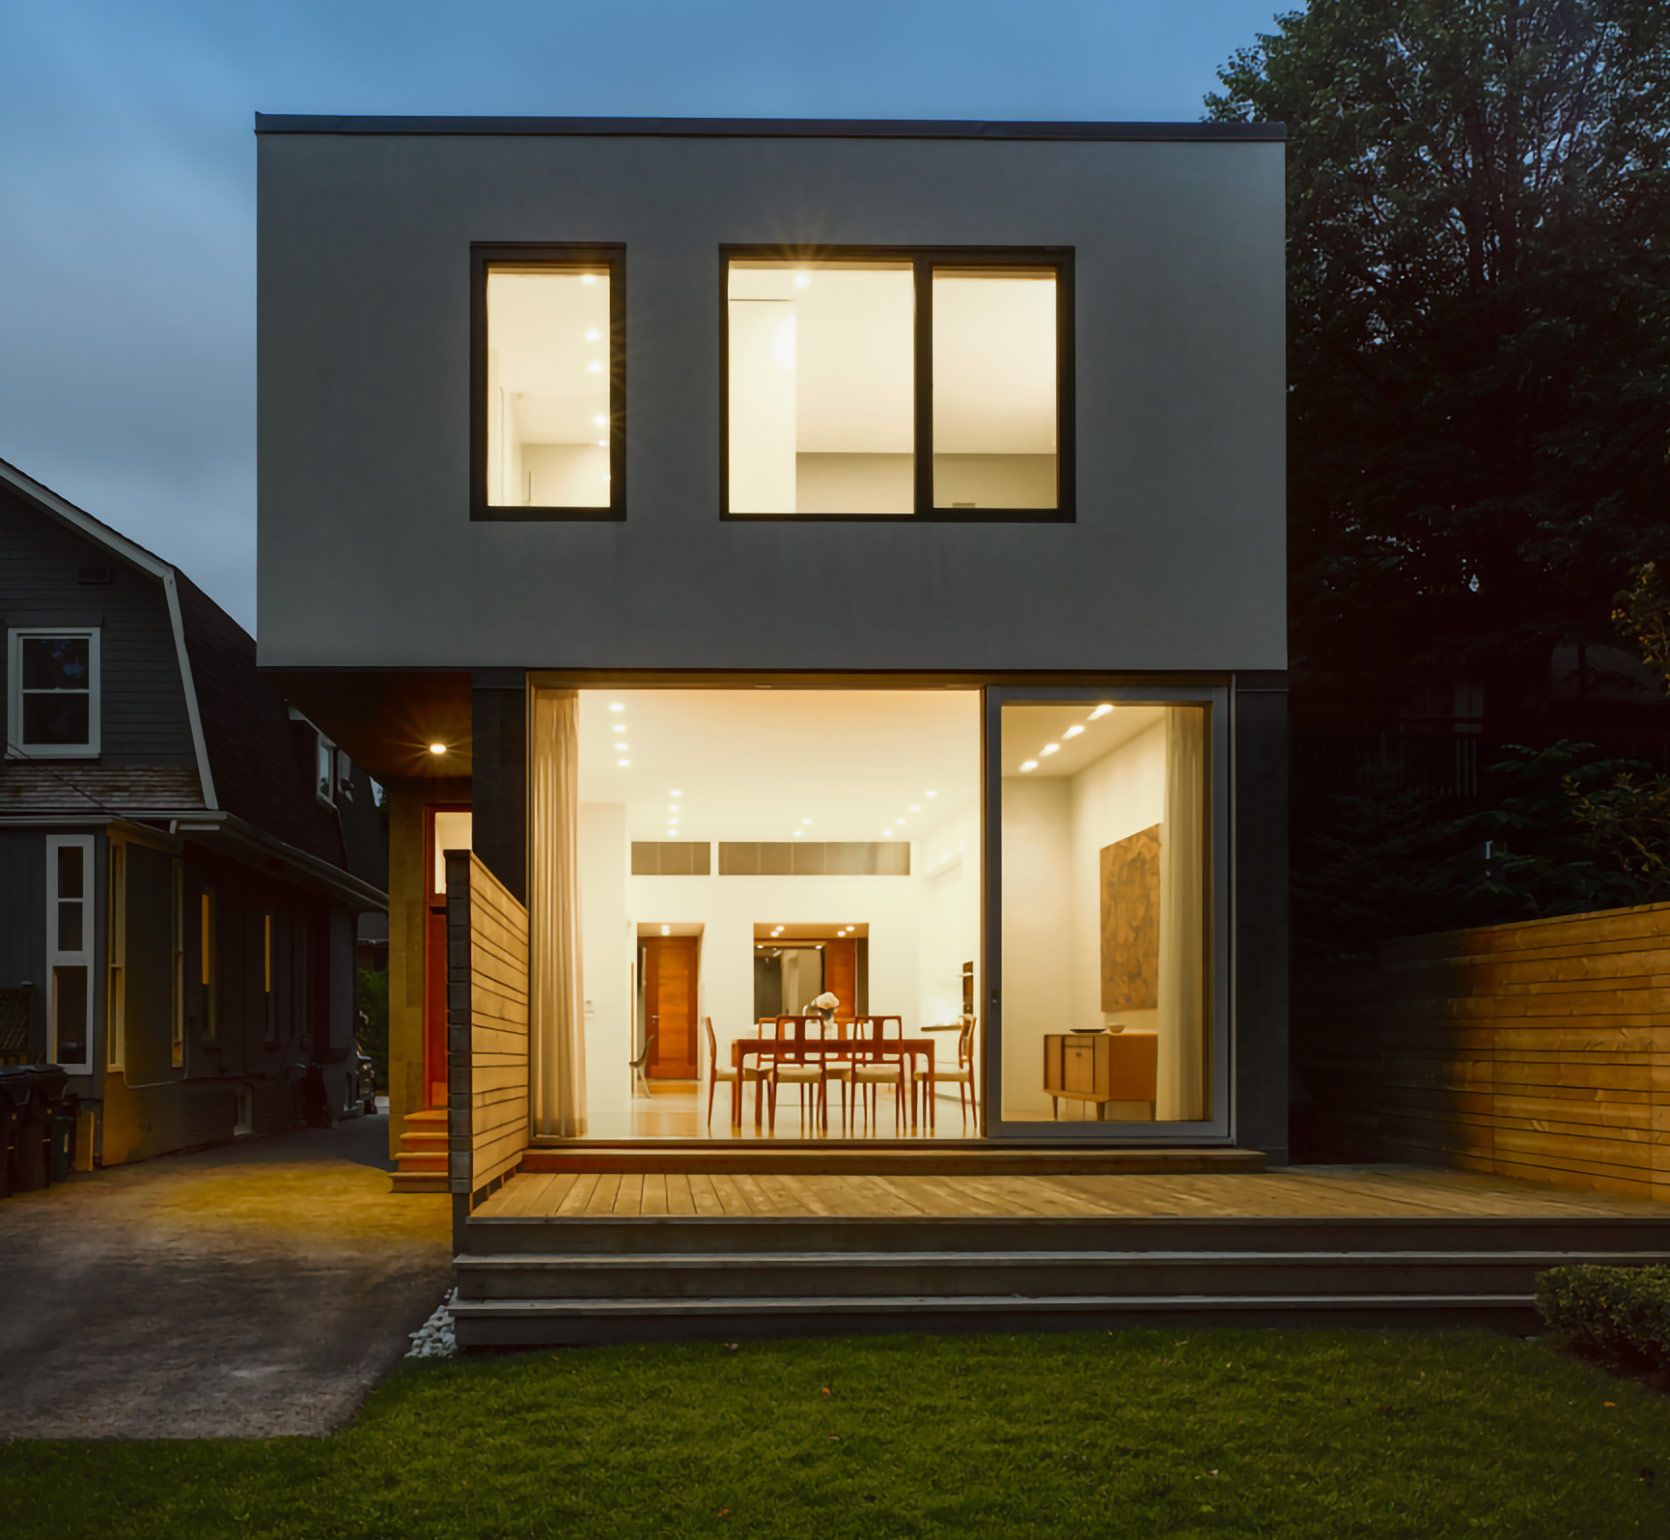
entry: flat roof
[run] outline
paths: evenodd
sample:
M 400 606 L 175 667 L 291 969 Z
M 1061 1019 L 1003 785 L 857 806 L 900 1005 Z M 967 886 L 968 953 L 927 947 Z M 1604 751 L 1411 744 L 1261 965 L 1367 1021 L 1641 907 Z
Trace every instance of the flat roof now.
M 449 136 L 454 135 L 540 135 L 717 138 L 815 138 L 1028 141 L 1183 141 L 1280 142 L 1287 136 L 1281 123 L 1009 121 L 999 120 L 544 117 L 534 116 L 356 116 L 255 113 L 256 134 Z

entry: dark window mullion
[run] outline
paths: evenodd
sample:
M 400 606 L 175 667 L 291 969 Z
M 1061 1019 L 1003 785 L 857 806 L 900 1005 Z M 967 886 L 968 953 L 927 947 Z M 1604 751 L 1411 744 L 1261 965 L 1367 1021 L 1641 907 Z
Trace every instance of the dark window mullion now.
M 914 335 L 914 498 L 916 516 L 926 516 L 932 512 L 934 499 L 933 463 L 933 374 L 932 260 L 919 255 L 914 258 L 913 271 L 915 295 Z

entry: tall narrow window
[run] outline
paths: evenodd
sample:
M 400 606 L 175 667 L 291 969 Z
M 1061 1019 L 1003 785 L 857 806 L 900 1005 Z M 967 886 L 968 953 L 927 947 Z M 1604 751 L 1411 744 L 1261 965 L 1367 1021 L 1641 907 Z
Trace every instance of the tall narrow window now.
M 107 1021 L 107 1063 L 110 1068 L 119 1070 L 125 1067 L 127 915 L 126 892 L 126 846 L 119 840 L 112 840 L 109 851 Z
M 804 255 L 733 246 L 725 249 L 723 497 L 726 516 L 924 517 L 948 520 L 1067 518 L 1071 516 L 1071 251 L 1019 252 L 948 249 L 827 250 Z
M 623 512 L 624 316 L 623 257 L 619 248 L 477 248 L 476 358 L 477 412 L 474 508 L 478 517 L 620 517 Z
M 49 1059 L 67 1070 L 86 1073 L 92 1070 L 92 993 L 90 976 L 93 958 L 92 889 L 94 837 L 90 836 L 49 836 L 46 841 L 46 878 Z
M 336 752 L 334 743 L 321 732 L 316 738 L 315 771 L 315 788 L 317 801 L 327 807 L 335 807 L 335 774 Z
M 99 668 L 99 632 L 96 628 L 46 629 L 22 628 L 8 631 L 7 753 L 40 758 L 95 757 L 100 751 Z
M 1058 403 L 1057 274 L 1053 268 L 961 268 L 936 265 L 933 274 L 933 503 L 940 510 L 1048 510 L 1058 506 Z
M 176 1069 L 184 1066 L 185 1024 L 185 893 L 183 862 L 174 860 L 171 868 L 172 902 L 171 936 L 172 958 L 172 983 L 170 1037 L 170 1063 Z
M 915 297 L 912 262 L 802 262 L 733 259 L 728 272 L 728 435 L 729 509 L 732 513 L 909 514 L 914 510 Z
M 199 927 L 200 983 L 202 994 L 202 1029 L 205 1038 L 214 1039 L 218 1033 L 216 896 L 213 889 L 205 887 L 200 894 L 200 923 Z

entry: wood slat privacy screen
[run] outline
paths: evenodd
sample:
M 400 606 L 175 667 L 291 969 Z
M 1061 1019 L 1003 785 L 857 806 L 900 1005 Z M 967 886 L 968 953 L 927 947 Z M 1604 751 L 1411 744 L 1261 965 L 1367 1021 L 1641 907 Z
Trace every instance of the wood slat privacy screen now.
M 1292 1027 L 1296 1086 L 1295 1143 L 1304 1159 L 1389 1160 L 1451 1165 L 1504 1176 L 1640 1197 L 1670 1199 L 1670 995 L 1670 903 L 1471 929 L 1386 943 L 1375 962 L 1309 979 L 1295 970 Z
M 472 1199 L 518 1166 L 529 1139 L 529 957 L 527 912 L 473 852 L 447 852 L 448 1106 L 449 1191 Z

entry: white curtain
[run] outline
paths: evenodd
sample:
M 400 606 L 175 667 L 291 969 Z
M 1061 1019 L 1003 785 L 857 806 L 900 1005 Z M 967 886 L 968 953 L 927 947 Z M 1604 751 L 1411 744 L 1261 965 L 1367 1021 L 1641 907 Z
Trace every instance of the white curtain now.
M 1205 709 L 1187 706 L 1167 709 L 1165 780 L 1161 852 L 1158 999 L 1157 1117 L 1161 1120 L 1195 1120 L 1205 1116 L 1205 1027 L 1207 964 L 1205 949 L 1206 860 L 1205 763 Z
M 574 690 L 533 689 L 529 728 L 529 912 L 531 981 L 530 1064 L 533 1126 L 536 1133 L 576 1138 L 586 1132 L 584 1004 L 578 850 L 578 710 Z

